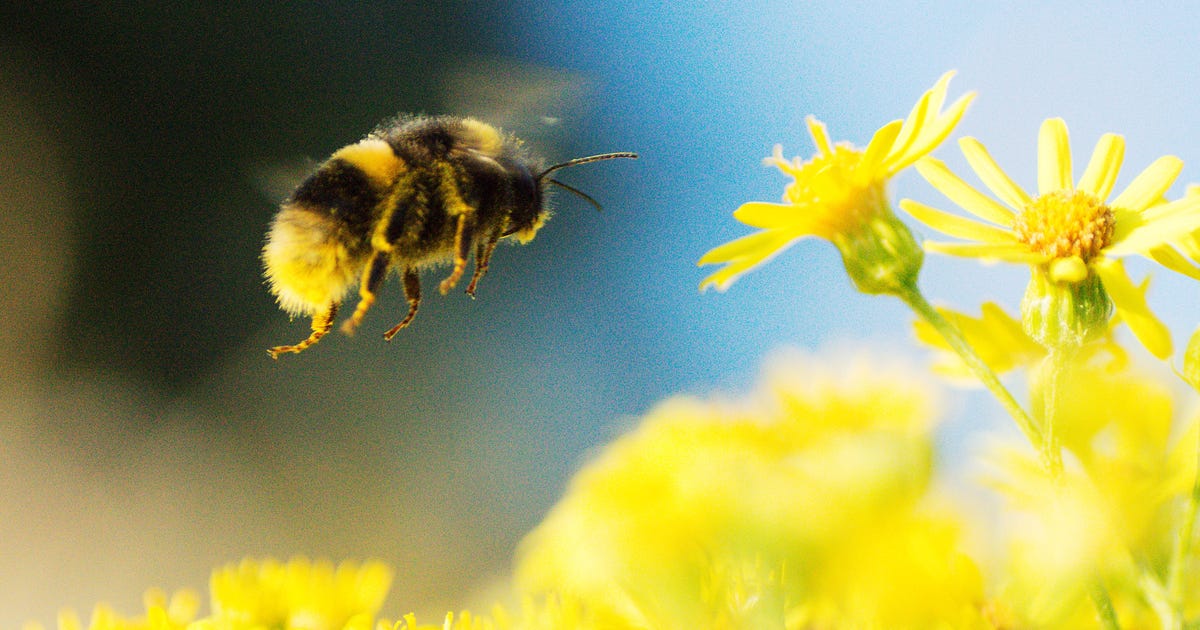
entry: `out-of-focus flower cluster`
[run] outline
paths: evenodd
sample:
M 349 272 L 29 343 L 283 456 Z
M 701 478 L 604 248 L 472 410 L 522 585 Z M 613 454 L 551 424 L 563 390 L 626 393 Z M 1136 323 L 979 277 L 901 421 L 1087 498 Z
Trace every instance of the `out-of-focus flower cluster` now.
M 392 571 L 380 562 L 344 562 L 336 566 L 326 561 L 314 562 L 298 557 L 288 561 L 246 559 L 214 570 L 210 582 L 210 615 L 199 618 L 200 596 L 192 590 L 182 590 L 168 597 L 163 591 L 151 590 L 144 596 L 144 614 L 124 617 L 105 604 L 96 606 L 86 627 L 73 612 L 63 612 L 58 619 L 58 630 L 263 630 L 374 630 L 375 618 L 391 584 Z M 29 624 L 25 630 L 37 630 L 37 624 Z
M 99 605 L 86 625 L 69 613 L 60 617 L 59 630 L 345 630 L 623 628 L 1087 628 L 1096 626 L 1087 586 L 1098 576 L 1105 582 L 1123 627 L 1154 627 L 1176 605 L 1191 619 L 1200 614 L 1200 553 L 1191 549 L 1182 567 L 1183 588 L 1172 603 L 1171 557 L 1196 471 L 1197 417 L 1183 420 L 1172 390 L 1147 376 L 1102 365 L 1079 372 L 1063 389 L 1062 442 L 1077 462 L 1058 483 L 1047 477 L 1029 448 L 1008 441 L 994 444 L 975 476 L 1003 502 L 990 513 L 971 511 L 938 489 L 936 389 L 900 369 L 883 369 L 867 360 L 803 358 L 773 361 L 758 392 L 744 400 L 677 398 L 662 403 L 637 426 L 597 454 L 574 478 L 567 493 L 519 549 L 513 600 L 481 614 L 463 611 L 430 626 L 410 615 L 393 619 L 377 617 L 393 574 L 382 564 L 247 560 L 215 570 L 210 583 L 211 614 L 199 618 L 200 598 L 195 592 L 148 592 L 144 614 L 126 618 Z
M 926 388 L 906 378 L 883 376 L 856 365 L 837 378 L 810 365 L 773 369 L 762 397 L 741 403 L 708 402 L 687 398 L 668 401 L 649 414 L 637 429 L 616 441 L 575 477 L 567 495 L 523 544 L 515 579 L 524 592 L 564 593 L 587 604 L 615 628 L 784 628 L 859 627 L 928 628 L 947 621 L 956 627 L 981 627 L 984 601 L 983 583 L 976 565 L 961 549 L 961 520 L 931 489 L 934 415 Z
M 836 374 L 808 361 L 776 363 L 758 397 L 736 402 L 679 398 L 662 403 L 633 431 L 611 444 L 576 476 L 567 495 L 521 547 L 515 581 L 524 604 L 491 610 L 485 615 L 462 613 L 446 618 L 446 628 L 694 628 L 828 627 L 842 623 L 918 629 L 949 620 L 957 627 L 983 627 L 984 584 L 978 566 L 961 548 L 962 519 L 933 491 L 935 407 L 928 384 L 857 363 Z M 187 592 L 174 597 L 184 605 L 168 606 L 163 597 L 148 598 L 145 616 L 126 619 L 99 607 L 90 628 L 97 630 L 189 629 L 193 630 L 308 629 L 399 630 L 421 627 L 411 615 L 394 622 L 375 618 L 392 574 L 378 563 L 330 565 L 297 559 L 287 563 L 248 560 L 216 570 L 210 583 L 212 616 L 196 619 L 198 597 Z
M 1028 450 L 1009 444 L 995 444 L 984 459 L 989 468 L 981 480 L 1006 501 L 999 515 L 997 538 L 1006 545 L 995 571 L 996 596 L 1028 627 L 1095 628 L 1096 620 L 1088 589 L 1098 581 L 1107 586 L 1122 627 L 1174 627 L 1175 613 L 1194 621 L 1200 614 L 1200 554 L 1194 545 L 1182 559 L 1171 558 L 1188 518 L 1190 497 L 1197 474 L 1197 449 L 1200 444 L 1200 416 L 1185 413 L 1166 383 L 1131 369 L 1113 370 L 1101 362 L 1075 370 L 1060 391 L 1060 437 L 1065 448 L 1075 461 L 1057 482 L 1046 476 Z M 1175 585 L 1175 602 L 1171 602 L 1172 580 L 1188 580 Z M 1180 574 L 1171 576 L 1174 561 Z

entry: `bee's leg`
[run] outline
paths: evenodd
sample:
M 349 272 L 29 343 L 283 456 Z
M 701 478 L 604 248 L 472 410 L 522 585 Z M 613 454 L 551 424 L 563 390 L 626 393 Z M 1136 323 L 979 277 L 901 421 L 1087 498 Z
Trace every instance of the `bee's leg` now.
M 474 298 L 478 281 L 485 275 L 488 269 L 490 258 L 496 247 L 501 234 L 498 232 L 489 237 L 486 241 L 481 241 L 477 246 L 475 254 L 475 269 L 471 280 L 466 290 L 468 295 Z
M 409 311 L 403 320 L 398 324 L 384 333 L 384 339 L 390 341 L 400 330 L 409 325 L 416 316 L 421 299 L 420 288 L 420 284 L 418 272 L 413 267 L 406 267 L 403 274 L 403 282 L 405 295 L 409 305 Z
M 465 269 L 468 253 L 468 249 L 473 238 L 474 228 L 472 218 L 467 212 L 458 215 L 454 242 L 453 267 L 452 273 L 439 284 L 439 292 L 444 295 L 450 291 L 457 284 Z
M 364 270 L 360 287 L 360 300 L 353 314 L 343 324 L 341 328 L 346 335 L 353 335 L 356 329 L 361 323 L 367 312 L 376 300 L 376 292 L 386 276 L 389 262 L 388 256 L 377 252 L 373 253 Z
M 279 354 L 288 353 L 298 353 L 315 344 L 331 329 L 338 307 L 338 303 L 331 303 L 324 313 L 314 315 L 312 322 L 312 331 L 308 338 L 295 345 L 273 347 L 267 351 L 272 359 L 278 359 Z

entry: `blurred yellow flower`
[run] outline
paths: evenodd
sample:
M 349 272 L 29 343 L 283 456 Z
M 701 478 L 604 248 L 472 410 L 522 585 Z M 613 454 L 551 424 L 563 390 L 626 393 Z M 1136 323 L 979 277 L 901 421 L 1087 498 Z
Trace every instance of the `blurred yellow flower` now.
M 521 546 L 516 573 L 517 586 L 532 594 L 560 593 L 584 603 L 593 614 L 618 628 L 885 627 L 889 628 L 970 627 L 982 625 L 982 581 L 972 561 L 960 550 L 958 517 L 934 506 L 931 496 L 933 407 L 927 389 L 910 379 L 861 368 L 843 370 L 853 376 L 838 380 L 825 368 L 774 368 L 762 399 L 739 404 L 679 398 L 659 406 L 635 430 L 612 443 L 574 478 L 566 495 Z
M 1016 368 L 1027 367 L 1041 361 L 1046 353 L 1044 348 L 1024 332 L 1019 321 L 1008 314 L 997 303 L 987 302 L 981 306 L 981 314 L 978 318 L 946 308 L 938 308 L 938 312 L 952 325 L 957 328 L 983 361 L 996 373 L 1003 373 Z M 969 377 L 973 374 L 953 350 L 943 335 L 924 319 L 915 319 L 914 330 L 917 340 L 940 351 L 935 368 L 943 374 L 959 377 Z
M 356 629 L 367 619 L 364 630 L 368 630 L 390 587 L 392 571 L 380 562 L 358 563 L 347 561 L 336 566 L 326 561 L 313 562 L 297 556 L 284 564 L 271 559 L 257 560 L 249 558 L 214 571 L 210 581 L 212 613 L 211 626 L 214 630 L 249 630 L 266 627 L 284 630 L 341 630 L 354 622 Z
M 886 198 L 885 186 L 889 179 L 938 146 L 955 127 L 975 94 L 966 94 L 942 112 L 948 84 L 954 72 L 948 72 L 920 99 L 905 121 L 895 120 L 877 131 L 865 150 L 831 142 L 824 125 L 810 115 L 806 125 L 819 152 L 808 162 L 784 160 L 780 145 L 764 163 L 775 166 L 795 180 L 785 188 L 783 204 L 755 202 L 742 205 L 733 213 L 737 220 L 761 231 L 712 249 L 701 258 L 698 265 L 717 264 L 726 265 L 702 281 L 701 290 L 711 285 L 725 291 L 740 275 L 773 257 L 798 239 L 813 236 L 831 241 L 841 252 L 849 273 L 861 290 L 870 293 L 887 292 L 874 285 L 914 280 L 921 261 L 919 247 L 909 253 L 906 242 L 912 239 L 904 225 L 895 220 Z
M 994 302 L 985 302 L 981 307 L 981 315 L 976 317 L 947 308 L 937 308 L 944 318 L 958 329 L 984 362 L 996 373 L 1036 366 L 1046 357 L 1046 349 L 1025 333 L 1019 321 Z M 942 335 L 927 320 L 917 319 L 913 324 L 916 340 L 939 351 L 933 368 L 948 377 L 969 378 L 972 373 Z M 1112 320 L 1110 329 L 1102 340 L 1087 347 L 1077 358 L 1083 362 L 1096 358 L 1108 371 L 1118 371 L 1125 368 L 1128 362 L 1128 356 L 1123 347 L 1115 341 L 1115 327 L 1120 321 L 1119 317 Z M 1144 282 L 1140 290 L 1144 292 L 1147 286 Z
M 1148 350 L 1162 359 L 1171 353 L 1170 334 L 1148 307 L 1143 296 L 1121 265 L 1120 257 L 1137 254 L 1153 259 L 1161 248 L 1200 228 L 1200 195 L 1168 203 L 1159 202 L 1181 172 L 1182 162 L 1174 156 L 1161 157 L 1136 177 L 1123 192 L 1108 201 L 1124 157 L 1124 137 L 1107 133 L 1100 140 L 1079 183 L 1074 182 L 1066 124 L 1058 118 L 1045 120 L 1039 136 L 1037 197 L 1029 195 L 1006 175 L 976 138 L 961 138 L 960 147 L 979 178 L 1002 203 L 993 200 L 959 178 L 939 160 L 926 156 L 916 163 L 917 169 L 936 189 L 980 221 L 951 214 L 911 200 L 901 200 L 901 207 L 923 223 L 950 236 L 970 241 L 954 243 L 926 242 L 927 251 L 1031 265 L 1036 275 L 1058 285 L 1080 285 L 1096 276 L 1122 318 Z
M 585 612 L 579 602 L 565 599 L 556 595 L 549 595 L 541 598 L 524 598 L 519 614 L 513 615 L 500 605 L 494 606 L 490 615 L 479 615 L 466 611 L 447 614 L 440 624 L 420 624 L 414 614 L 406 615 L 393 625 L 381 626 L 375 630 L 607 630 L 618 626 L 605 620 L 599 620 Z
M 84 626 L 74 612 L 67 610 L 59 614 L 57 626 L 59 630 L 184 630 L 194 621 L 200 602 L 199 594 L 190 590 L 180 590 L 169 597 L 162 590 L 150 589 L 143 597 L 145 612 L 142 616 L 128 617 L 122 616 L 106 604 L 99 604 L 94 607 L 88 626 Z M 42 630 L 40 624 L 28 623 L 23 630 Z
M 990 460 L 996 470 L 987 481 L 1009 501 L 1002 530 L 1008 540 L 1001 599 L 1029 627 L 1080 628 L 1095 627 L 1095 612 L 1088 596 L 1089 585 L 1099 579 L 1109 591 L 1122 627 L 1172 627 L 1160 623 L 1161 611 L 1177 605 L 1179 618 L 1192 618 L 1200 611 L 1200 591 L 1184 589 L 1179 602 L 1157 604 L 1146 599 L 1170 583 L 1173 562 L 1191 563 L 1190 568 L 1179 566 L 1180 579 L 1195 585 L 1200 577 L 1200 557 L 1172 560 L 1172 550 L 1186 520 L 1189 496 L 1196 476 L 1196 446 L 1200 433 L 1200 417 L 1180 422 L 1172 392 L 1162 384 L 1132 370 L 1117 372 L 1084 363 L 1071 371 L 1059 391 L 1059 429 L 1063 444 L 1076 457 L 1077 467 L 1067 470 L 1058 482 L 1047 477 L 1036 460 L 1027 453 L 1006 447 L 996 448 Z
M 1182 369 L 1180 373 L 1181 378 L 1200 394 L 1200 327 L 1198 327 L 1191 336 L 1184 352 Z

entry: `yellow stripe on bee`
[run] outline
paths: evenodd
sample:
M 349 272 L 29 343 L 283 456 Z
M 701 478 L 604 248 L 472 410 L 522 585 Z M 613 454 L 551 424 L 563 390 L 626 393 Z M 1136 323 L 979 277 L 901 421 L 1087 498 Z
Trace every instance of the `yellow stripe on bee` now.
M 447 214 L 452 217 L 473 213 L 474 209 L 466 202 L 457 183 L 455 168 L 449 163 L 441 162 L 437 167 L 441 174 L 439 188 Z
M 339 226 L 322 210 L 286 203 L 276 217 L 269 232 L 262 256 L 265 267 L 265 276 L 280 306 L 291 315 L 312 315 L 328 307 L 330 303 L 340 303 L 357 279 L 359 262 L 338 236 Z
M 391 146 L 386 141 L 376 138 L 367 138 L 357 143 L 346 146 L 334 153 L 331 159 L 340 159 L 362 170 L 372 182 L 380 186 L 389 186 L 405 167 L 404 161 L 396 155 Z
M 387 195 L 380 204 L 382 211 L 375 224 L 371 241 L 372 247 L 375 251 L 384 252 L 389 252 L 393 251 L 393 245 L 387 240 L 387 231 L 398 206 L 402 203 L 410 203 L 415 192 L 413 186 L 414 174 L 410 171 L 400 172 Z
M 462 122 L 467 140 L 479 151 L 490 156 L 497 156 L 501 154 L 504 143 L 504 138 L 496 128 L 473 118 L 464 118 Z

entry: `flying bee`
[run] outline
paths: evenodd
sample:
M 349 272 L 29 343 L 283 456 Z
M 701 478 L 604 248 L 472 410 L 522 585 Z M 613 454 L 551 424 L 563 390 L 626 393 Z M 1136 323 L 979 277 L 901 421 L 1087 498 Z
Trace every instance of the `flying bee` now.
M 472 117 L 401 117 L 385 122 L 360 141 L 338 150 L 303 181 L 282 205 L 269 230 L 262 255 L 267 281 L 281 308 L 291 314 L 312 317 L 312 333 L 298 344 L 273 347 L 268 352 L 273 359 L 286 352 L 298 353 L 316 343 L 331 330 L 339 306 L 356 284 L 361 297 L 353 314 L 341 325 L 344 332 L 351 335 L 364 319 L 389 271 L 395 269 L 401 277 L 409 309 L 404 319 L 383 334 L 386 341 L 414 320 L 421 300 L 420 269 L 449 261 L 453 268 L 438 286 L 443 295 L 455 287 L 464 273 L 469 255 L 474 253 L 474 271 L 465 292 L 473 297 L 499 240 L 512 238 L 523 244 L 531 241 L 550 215 L 545 192 L 552 183 L 599 207 L 592 197 L 549 176 L 558 169 L 601 160 L 638 157 L 635 153 L 617 152 L 575 159 L 545 168 L 526 153 L 520 140 Z

